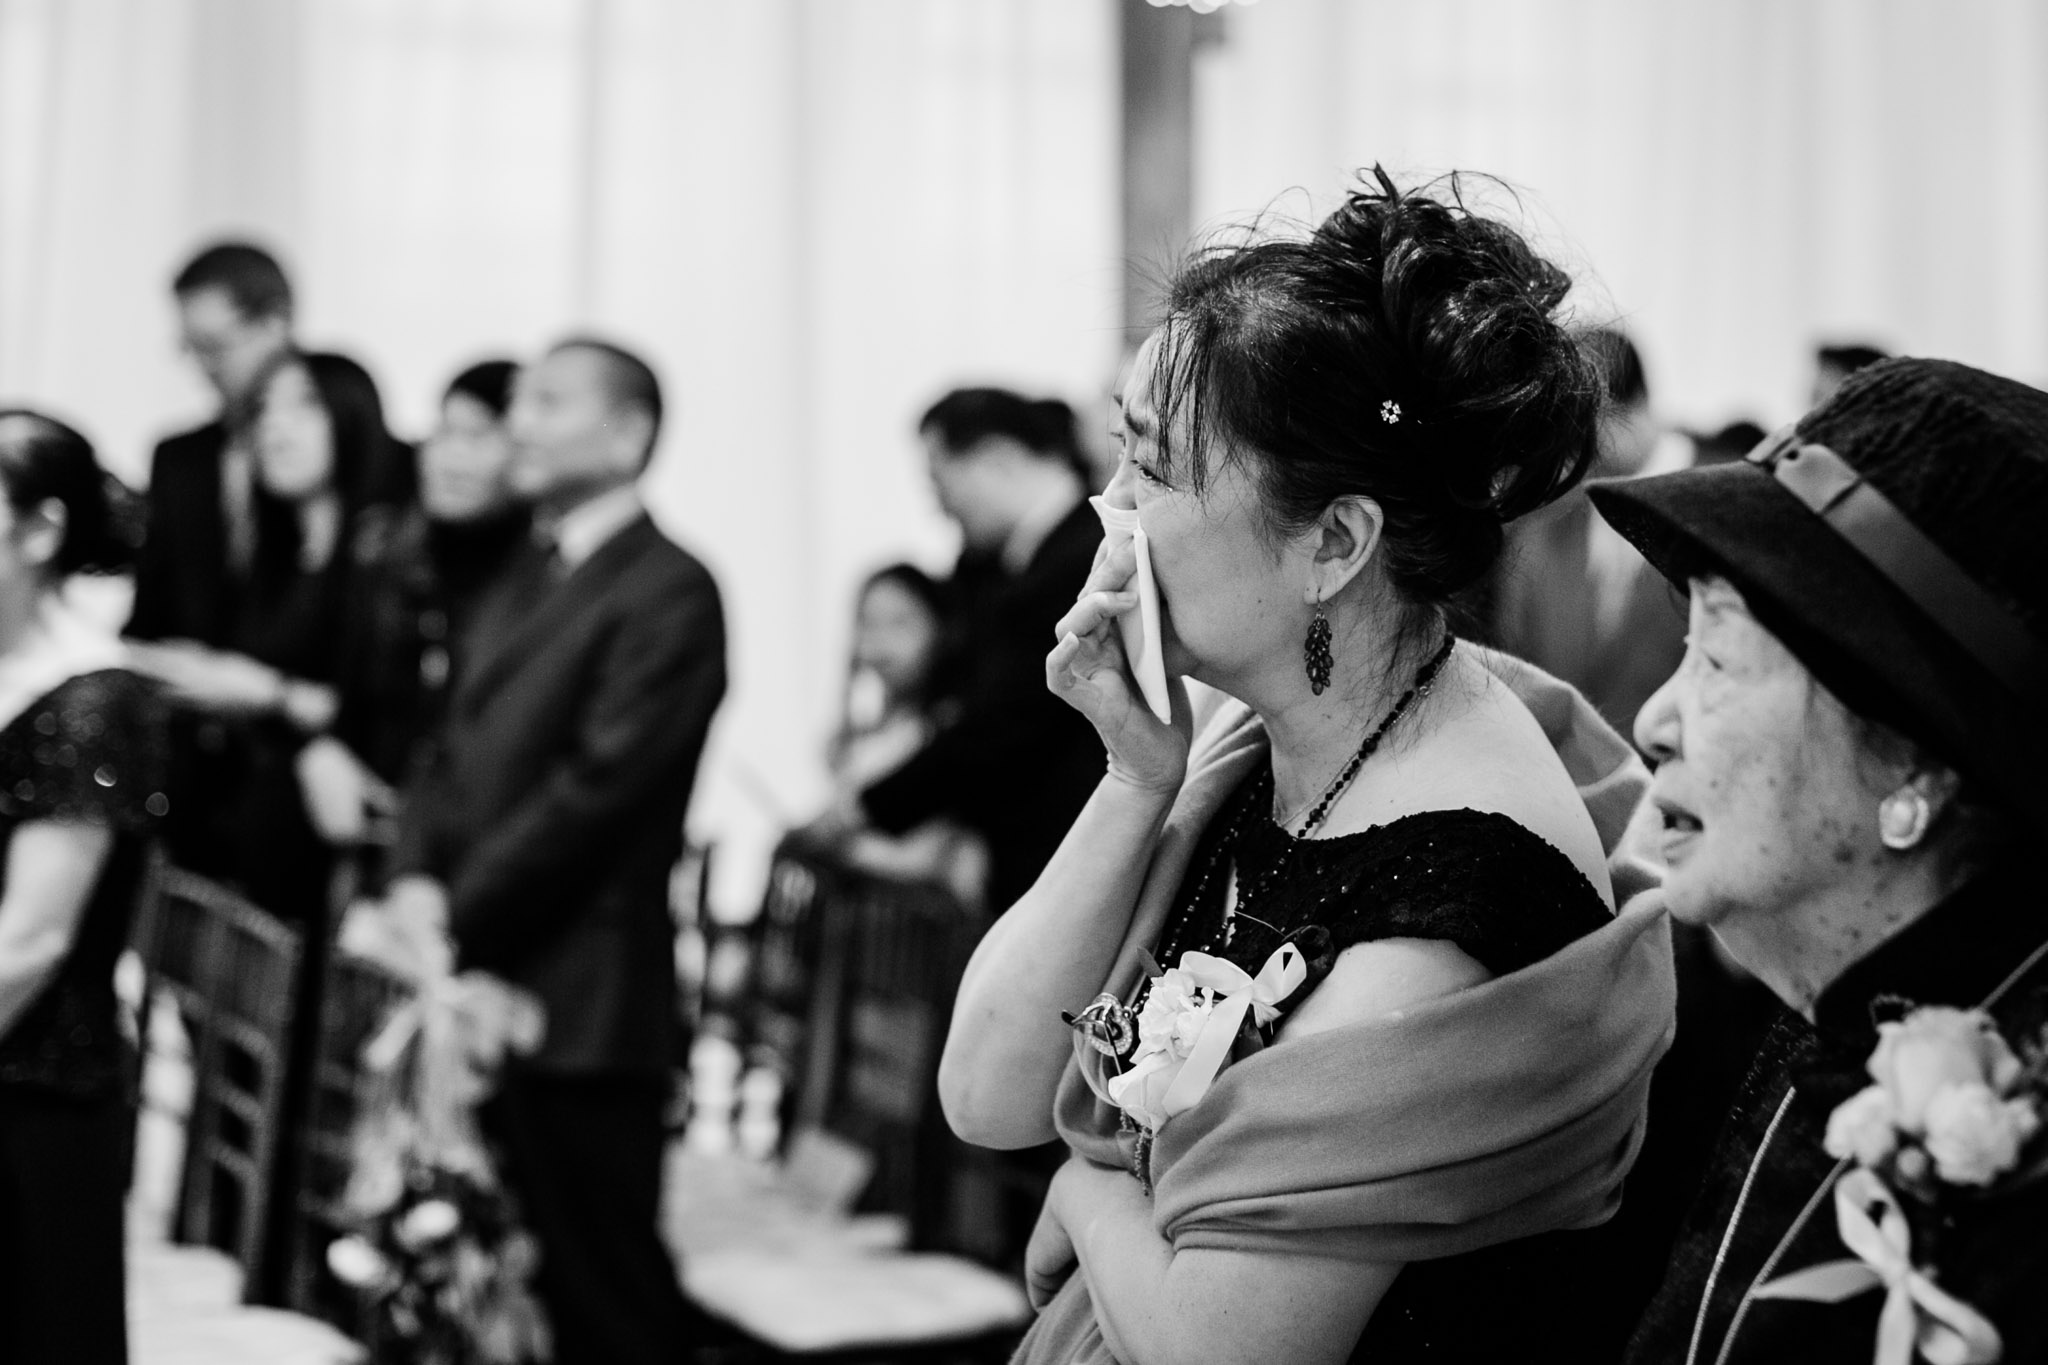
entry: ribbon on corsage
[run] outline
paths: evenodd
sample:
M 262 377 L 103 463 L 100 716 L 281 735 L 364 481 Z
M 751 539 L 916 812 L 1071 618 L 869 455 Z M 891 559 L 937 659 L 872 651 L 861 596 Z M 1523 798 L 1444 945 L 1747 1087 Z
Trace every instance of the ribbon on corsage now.
M 1178 966 L 1155 977 L 1138 1018 L 1139 1043 L 1130 1069 L 1106 1082 L 1107 1099 L 1155 1133 L 1166 1121 L 1199 1103 L 1224 1065 L 1248 1014 L 1259 1027 L 1268 1026 L 1280 1016 L 1280 1006 L 1308 979 L 1307 961 L 1291 941 L 1276 948 L 1255 977 L 1227 960 L 1197 950 L 1184 953 Z
M 1874 1365 L 1910 1365 L 1916 1350 L 1934 1365 L 1990 1365 L 2001 1357 L 2003 1343 L 1995 1326 L 1977 1310 L 1941 1289 L 1911 1260 L 1911 1236 L 1906 1216 L 1891 1190 L 1873 1172 L 1858 1167 L 1840 1178 L 1834 1193 L 1840 1237 L 1857 1259 L 1830 1262 L 1789 1274 L 1757 1288 L 1755 1297 L 1835 1303 L 1882 1286 L 1887 1296 L 1881 1312 Z

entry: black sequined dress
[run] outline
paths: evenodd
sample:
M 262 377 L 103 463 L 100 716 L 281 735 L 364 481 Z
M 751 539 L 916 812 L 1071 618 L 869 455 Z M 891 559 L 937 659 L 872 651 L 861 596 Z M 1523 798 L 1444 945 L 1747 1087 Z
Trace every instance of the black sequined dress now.
M 1361 942 L 1399 938 L 1448 940 L 1497 976 L 1529 966 L 1612 920 L 1602 897 L 1564 853 L 1507 816 L 1467 809 L 1419 813 L 1349 835 L 1299 841 L 1265 817 L 1271 790 L 1269 769 L 1263 766 L 1236 792 L 1202 838 L 1154 956 L 1171 967 L 1185 950 L 1210 951 L 1255 974 L 1279 945 L 1317 926 L 1328 933 L 1330 956 Z M 1358 1362 L 1600 1361 L 1617 1358 L 1640 1304 L 1614 1304 L 1609 1269 L 1628 1253 L 1610 1226 L 1549 1234 L 1405 1267 L 1377 1307 L 1352 1357 Z M 1225 893 L 1234 860 L 1239 891 L 1237 911 L 1225 921 Z
M 117 1362 L 125 1357 L 122 1206 L 133 1123 L 125 1081 L 127 1066 L 112 979 L 145 871 L 148 838 L 168 808 L 162 791 L 166 748 L 153 686 L 132 673 L 111 669 L 71 677 L 0 728 L 0 879 L 15 829 L 33 822 L 83 823 L 108 829 L 113 839 L 65 957 L 47 984 L 0 1038 L 0 1361 Z

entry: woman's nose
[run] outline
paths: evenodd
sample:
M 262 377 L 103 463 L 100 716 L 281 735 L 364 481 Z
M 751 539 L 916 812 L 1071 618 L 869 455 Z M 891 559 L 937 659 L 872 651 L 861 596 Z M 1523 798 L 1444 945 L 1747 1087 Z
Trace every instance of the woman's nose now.
M 1109 506 L 1124 510 L 1135 510 L 1136 505 L 1134 479 L 1129 460 L 1120 459 L 1112 478 L 1103 491 L 1102 497 Z
M 1635 742 L 1654 766 L 1676 756 L 1679 749 L 1680 729 L 1679 712 L 1676 702 L 1676 675 L 1666 680 L 1646 701 L 1638 713 L 1633 727 Z

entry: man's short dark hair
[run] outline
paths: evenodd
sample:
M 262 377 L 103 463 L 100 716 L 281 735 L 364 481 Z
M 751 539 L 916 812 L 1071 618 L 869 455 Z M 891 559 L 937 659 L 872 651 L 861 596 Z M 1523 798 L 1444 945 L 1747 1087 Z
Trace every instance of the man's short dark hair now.
M 292 317 L 293 299 L 290 283 L 279 262 L 267 250 L 247 242 L 230 241 L 213 244 L 197 253 L 178 273 L 173 282 L 173 293 L 181 299 L 211 288 L 223 291 L 245 318 Z
M 1598 365 L 1610 403 L 1624 407 L 1639 407 L 1648 401 L 1648 393 L 1646 375 L 1639 352 L 1630 339 L 1618 329 L 1603 327 L 1590 330 L 1585 337 L 1586 347 Z
M 650 460 L 658 439 L 664 413 L 663 399 L 659 382 L 653 369 L 637 355 L 613 342 L 590 336 L 574 336 L 560 341 L 550 348 L 550 355 L 575 349 L 598 356 L 608 398 L 614 406 L 638 409 L 648 415 L 650 426 L 646 447 L 642 454 L 643 467 Z
M 1890 354 L 1883 349 L 1866 343 L 1825 343 L 1815 348 L 1818 367 L 1836 370 L 1846 376 L 1866 367 L 1890 358 Z

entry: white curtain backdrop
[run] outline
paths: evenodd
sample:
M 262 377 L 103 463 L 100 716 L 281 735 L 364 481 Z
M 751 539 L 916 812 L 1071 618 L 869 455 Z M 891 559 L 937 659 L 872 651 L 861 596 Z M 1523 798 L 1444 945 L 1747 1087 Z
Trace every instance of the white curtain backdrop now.
M 592 326 L 646 349 L 669 383 L 676 414 L 648 488 L 661 518 L 719 573 L 732 619 L 734 678 L 693 818 L 703 832 L 749 848 L 815 793 L 818 748 L 835 712 L 852 588 L 862 572 L 894 556 L 943 564 L 952 544 L 932 505 L 909 427 L 924 402 L 955 382 L 998 381 L 1093 400 L 1118 353 L 1117 0 L 0 0 L 0 399 L 52 406 L 85 427 L 124 473 L 139 474 L 151 437 L 204 411 L 206 398 L 175 355 L 167 278 L 197 243 L 244 232 L 274 243 L 301 285 L 303 336 L 369 362 L 403 432 L 423 431 L 440 385 L 462 363 Z M 1848 335 L 1961 358 L 2040 382 L 2048 371 L 2048 6 L 2032 0 L 1270 0 L 1229 10 L 1195 68 L 1195 210 L 1208 223 L 1271 205 L 1307 215 L 1374 159 L 1403 175 L 1459 165 L 1506 176 L 1643 343 L 1659 405 L 1685 422 L 1788 418 L 1801 407 L 1815 338 Z
M 1955 357 L 2037 383 L 2048 380 L 2048 4 L 2023 0 L 1268 0 L 1223 12 L 1225 41 L 1200 49 L 1196 71 L 1196 217 L 1214 223 L 1266 207 L 1292 185 L 1311 191 L 1277 203 L 1299 215 L 1326 204 L 1352 170 L 1379 160 L 1400 177 L 1457 167 L 1494 172 L 1525 191 L 1538 219 L 1591 275 L 1644 350 L 1656 402 L 1674 419 L 1714 425 L 1742 413 L 1772 424 L 1803 411 L 1817 338 L 1870 338 L 1897 350 Z
M 923 405 L 957 382 L 1001 382 L 1089 402 L 1109 383 L 1119 350 L 1114 9 L 1111 0 L 0 0 L 0 401 L 35 401 L 73 417 L 125 474 L 139 474 L 152 436 L 205 411 L 206 397 L 175 356 L 167 278 L 198 242 L 244 232 L 274 244 L 299 284 L 304 339 L 354 353 L 373 368 L 403 433 L 424 431 L 441 384 L 462 364 L 490 353 L 527 354 L 565 330 L 597 328 L 645 351 L 664 377 L 674 415 L 647 488 L 659 519 L 714 568 L 727 599 L 734 676 L 695 803 L 693 825 L 744 855 L 817 798 L 822 742 L 836 714 L 852 592 L 863 573 L 896 557 L 944 567 L 954 541 L 931 500 L 912 426 Z M 744 856 L 726 860 L 734 897 L 748 895 Z

